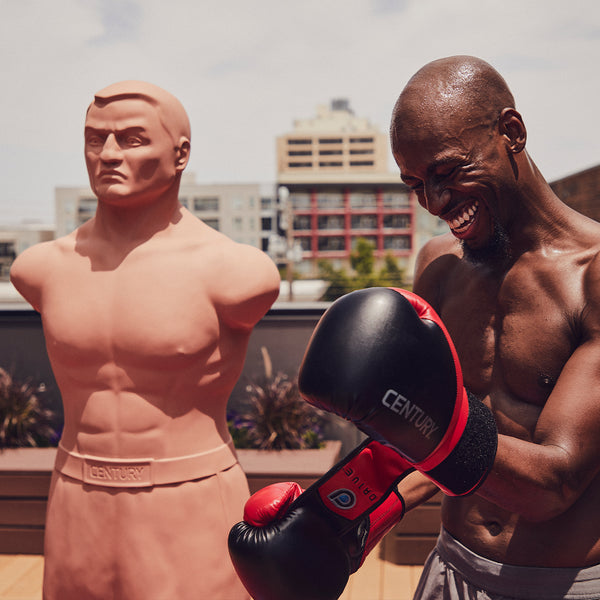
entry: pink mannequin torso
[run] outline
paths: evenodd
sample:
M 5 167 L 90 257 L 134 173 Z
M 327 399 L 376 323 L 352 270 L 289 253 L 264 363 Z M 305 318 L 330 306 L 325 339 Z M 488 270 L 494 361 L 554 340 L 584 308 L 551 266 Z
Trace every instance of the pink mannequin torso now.
M 169 226 L 125 252 L 97 236 L 98 225 L 94 219 L 67 237 L 31 248 L 16 260 L 12 273 L 16 285 L 42 315 L 48 353 L 63 399 L 66 422 L 60 446 L 77 454 L 108 458 L 173 458 L 206 452 L 229 441 L 225 416 L 227 400 L 241 372 L 252 327 L 262 317 L 277 295 L 279 277 L 273 263 L 261 251 L 234 243 L 180 208 Z M 183 580 L 195 595 L 199 588 L 184 571 L 194 566 L 201 569 L 203 583 L 212 580 L 208 573 L 224 573 L 227 529 L 240 518 L 249 491 L 238 465 L 209 484 L 212 503 L 216 494 L 227 518 L 212 535 L 206 532 L 224 517 L 205 513 L 208 503 L 200 493 L 206 479 L 133 492 L 90 486 L 55 473 L 48 516 L 46 559 L 52 570 L 47 569 L 46 598 L 154 598 L 187 597 Z M 247 597 L 229 566 L 227 576 L 199 597 L 243 598 Z M 143 578 L 130 575 L 145 563 L 150 564 Z M 115 587 L 115 573 L 122 573 L 120 586 Z M 166 528 L 157 538 L 149 532 Z M 122 591 L 107 597 L 108 588 Z M 216 563 L 206 568 L 208 557 Z M 149 573 L 159 575 L 160 584 Z
M 50 490 L 46 523 L 44 600 L 220 600 L 245 600 L 249 597 L 235 574 L 227 551 L 227 537 L 231 526 L 242 518 L 244 504 L 249 495 L 246 478 L 236 460 L 226 422 L 226 403 L 242 369 L 250 333 L 277 297 L 280 279 L 274 263 L 259 249 L 237 244 L 191 215 L 178 201 L 180 178 L 190 156 L 190 129 L 187 114 L 176 98 L 150 83 L 119 82 L 97 93 L 86 114 L 85 155 L 91 186 L 99 201 L 95 217 L 64 238 L 34 246 L 18 256 L 11 269 L 11 279 L 20 292 L 41 315 L 49 358 L 63 399 L 65 422 Z

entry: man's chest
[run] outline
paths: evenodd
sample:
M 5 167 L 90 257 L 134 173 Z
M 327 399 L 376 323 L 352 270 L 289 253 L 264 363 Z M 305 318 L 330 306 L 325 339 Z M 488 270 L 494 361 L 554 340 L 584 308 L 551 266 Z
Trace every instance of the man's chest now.
M 500 392 L 515 399 L 540 406 L 544 404 L 577 342 L 577 298 L 578 284 L 575 278 L 566 286 L 547 274 L 516 269 L 500 280 L 472 277 L 466 278 L 447 288 L 440 310 L 443 319 L 455 344 L 461 362 L 466 386 L 480 397 L 492 396 Z

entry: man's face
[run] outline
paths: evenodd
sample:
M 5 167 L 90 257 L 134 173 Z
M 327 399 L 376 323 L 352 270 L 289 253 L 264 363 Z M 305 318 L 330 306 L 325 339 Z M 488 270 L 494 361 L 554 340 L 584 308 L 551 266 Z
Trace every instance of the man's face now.
M 467 254 L 471 252 L 485 254 L 485 249 L 506 237 L 499 229 L 501 223 L 505 222 L 506 202 L 500 202 L 500 198 L 506 196 L 502 191 L 508 182 L 505 161 L 501 156 L 501 141 L 494 124 L 479 122 L 475 119 L 467 121 L 458 115 L 442 117 L 438 114 L 428 118 L 421 113 L 418 121 L 412 125 L 408 119 L 394 148 L 394 157 L 400 169 L 403 181 L 415 191 L 420 204 L 430 212 L 446 221 L 452 233 L 462 244 Z
M 157 198 L 173 185 L 177 173 L 175 143 L 160 122 L 156 109 L 148 103 L 139 99 L 123 99 L 111 102 L 102 107 L 92 104 L 87 115 L 85 125 L 85 157 L 91 186 L 100 201 L 116 205 L 131 206 L 147 203 Z

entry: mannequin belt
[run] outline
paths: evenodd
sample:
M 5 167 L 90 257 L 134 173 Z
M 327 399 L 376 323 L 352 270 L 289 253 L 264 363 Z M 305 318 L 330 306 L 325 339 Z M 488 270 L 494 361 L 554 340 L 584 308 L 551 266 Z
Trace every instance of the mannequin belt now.
M 136 488 L 177 483 L 206 477 L 227 469 L 237 463 L 237 459 L 231 438 L 228 443 L 223 444 L 211 450 L 197 454 L 167 459 L 143 458 L 105 458 L 68 451 L 59 444 L 55 465 L 57 471 L 69 477 L 94 486 Z

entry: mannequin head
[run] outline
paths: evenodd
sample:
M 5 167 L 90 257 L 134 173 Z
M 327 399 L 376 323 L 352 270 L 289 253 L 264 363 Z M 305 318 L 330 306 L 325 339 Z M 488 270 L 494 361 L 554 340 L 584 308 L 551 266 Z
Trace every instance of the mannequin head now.
M 85 155 L 91 187 L 101 201 L 112 203 L 135 205 L 161 196 L 168 190 L 178 186 L 181 174 L 189 158 L 191 133 L 188 117 L 181 103 L 168 92 L 152 84 L 136 81 L 126 81 L 111 85 L 97 93 L 87 110 L 85 128 Z

